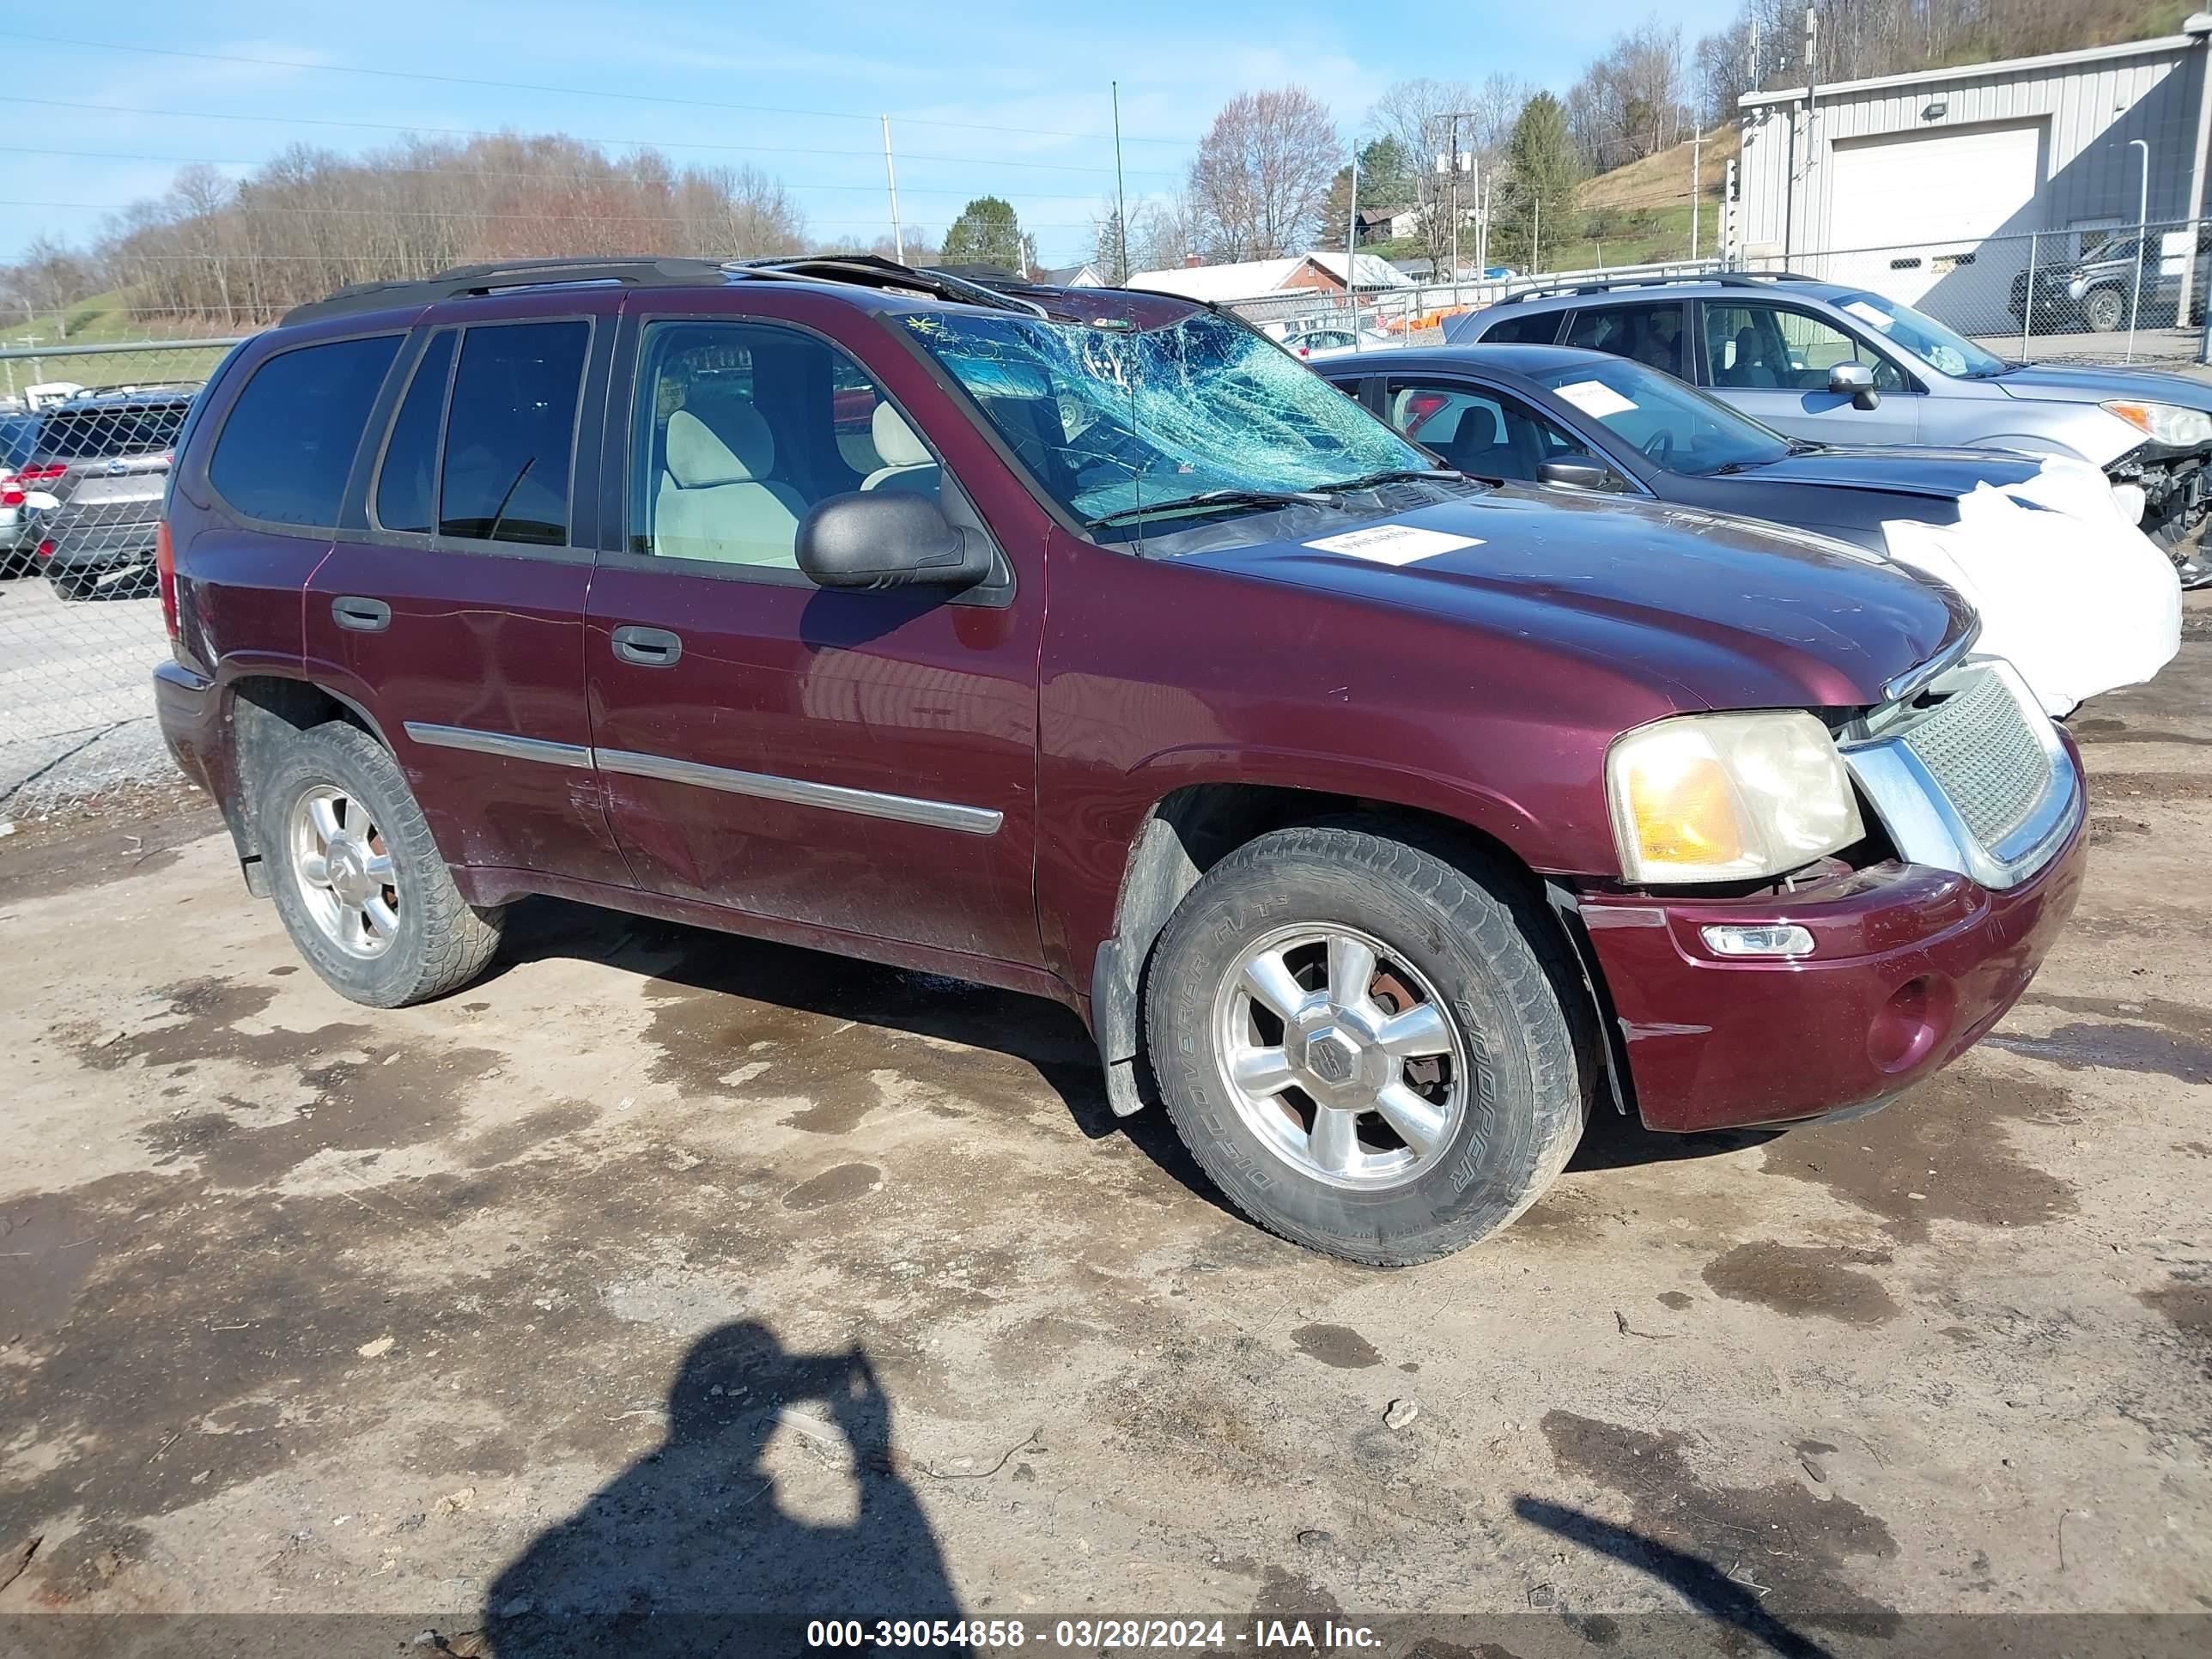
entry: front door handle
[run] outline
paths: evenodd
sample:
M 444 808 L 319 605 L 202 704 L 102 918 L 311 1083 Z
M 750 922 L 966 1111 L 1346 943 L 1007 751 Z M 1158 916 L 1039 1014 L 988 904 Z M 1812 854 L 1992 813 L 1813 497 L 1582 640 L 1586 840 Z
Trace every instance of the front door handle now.
M 340 628 L 353 631 L 381 632 L 389 626 L 392 612 L 388 604 L 374 599 L 352 596 L 343 596 L 333 599 L 331 608 L 334 619 Z
M 678 634 L 661 629 L 625 624 L 613 629 L 611 638 L 614 653 L 620 659 L 633 665 L 649 667 L 665 667 L 678 663 L 682 653 L 682 641 Z

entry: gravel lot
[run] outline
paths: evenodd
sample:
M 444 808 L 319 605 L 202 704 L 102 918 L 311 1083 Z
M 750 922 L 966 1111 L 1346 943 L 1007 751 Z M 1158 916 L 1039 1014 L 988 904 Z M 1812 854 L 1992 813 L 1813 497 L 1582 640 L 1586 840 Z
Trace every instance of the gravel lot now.
M 30 577 L 0 582 L 0 814 L 27 817 L 121 784 L 143 782 L 174 775 L 154 720 L 149 674 L 167 652 L 157 599 L 126 596 L 135 590 L 125 584 L 113 597 L 64 603 L 42 578 Z
M 2202 876 L 2212 820 L 2212 606 L 2193 595 L 2184 657 L 2154 686 L 2101 700 L 2076 716 L 2094 791 L 2093 871 L 2072 928 L 2021 1007 L 1966 1061 L 1882 1115 L 1778 1137 L 1668 1140 L 1601 1121 L 1558 1188 L 1506 1236 L 1431 1268 L 1380 1274 L 1306 1255 L 1225 1213 L 1156 1120 L 1111 1121 L 1077 1022 L 1043 1003 L 551 902 L 522 910 L 493 978 L 441 1004 L 385 1015 L 340 1002 L 298 966 L 267 905 L 248 901 L 204 804 L 155 800 L 137 822 L 33 827 L 0 852 L 0 1626 L 44 1652 L 100 1649 L 100 1625 L 7 1625 L 37 1612 L 361 1614 L 313 1650 L 398 1654 L 427 1627 L 453 1652 L 567 1652 L 563 1609 L 605 1615 L 590 1653 L 747 1651 L 684 1615 L 761 1607 L 890 1616 L 1196 1612 L 1231 1617 L 1421 1613 L 1391 1651 L 1496 1658 L 1579 1650 L 1905 1654 L 1929 1615 L 1960 1616 L 1944 1651 L 2203 1652 L 2212 1627 L 2212 928 Z M 2055 1614 L 2197 1614 L 2191 1623 L 2033 1626 Z M 298 1645 L 274 1625 L 221 1647 Z

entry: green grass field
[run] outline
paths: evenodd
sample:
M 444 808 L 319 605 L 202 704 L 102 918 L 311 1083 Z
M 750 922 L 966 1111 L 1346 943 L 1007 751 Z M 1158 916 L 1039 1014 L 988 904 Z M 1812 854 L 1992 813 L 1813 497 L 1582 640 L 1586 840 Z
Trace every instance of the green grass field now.
M 41 356 L 39 349 L 64 345 L 72 348 L 182 337 L 207 337 L 215 331 L 202 326 L 179 331 L 131 316 L 125 294 L 112 291 L 77 301 L 60 311 L 36 316 L 0 331 L 0 343 L 10 355 L 0 360 L 0 397 L 14 397 L 30 384 L 69 381 L 89 387 L 199 382 L 204 380 L 221 359 L 222 348 L 156 351 L 121 350 L 86 355 Z

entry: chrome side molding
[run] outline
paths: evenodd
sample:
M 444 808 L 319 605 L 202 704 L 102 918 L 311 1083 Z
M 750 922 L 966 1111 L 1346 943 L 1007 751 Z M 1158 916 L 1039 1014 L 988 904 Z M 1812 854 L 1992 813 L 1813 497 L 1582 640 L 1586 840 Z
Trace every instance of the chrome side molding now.
M 601 770 L 714 789 L 725 793 L 982 836 L 993 835 L 1000 828 L 1004 815 L 999 811 L 716 767 L 674 758 L 631 751 L 593 750 L 594 760 Z
M 587 747 L 515 735 L 438 724 L 407 721 L 403 727 L 410 739 L 423 745 L 486 754 L 505 758 L 588 769 L 592 764 L 592 752 Z

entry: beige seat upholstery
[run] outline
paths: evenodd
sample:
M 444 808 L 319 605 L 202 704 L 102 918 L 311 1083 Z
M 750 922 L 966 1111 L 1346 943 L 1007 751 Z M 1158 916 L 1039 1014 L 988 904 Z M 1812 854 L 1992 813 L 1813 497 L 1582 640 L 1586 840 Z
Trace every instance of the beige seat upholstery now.
M 876 452 L 883 465 L 866 477 L 860 486 L 862 490 L 889 489 L 934 495 L 939 489 L 941 470 L 933 456 L 893 405 L 879 402 L 872 416 L 872 435 Z
M 726 399 L 699 410 L 680 410 L 670 417 L 665 435 L 665 465 L 656 498 L 653 550 L 659 556 L 796 568 L 795 533 L 806 503 L 789 485 L 765 477 L 775 463 L 775 441 L 765 422 L 748 403 Z

